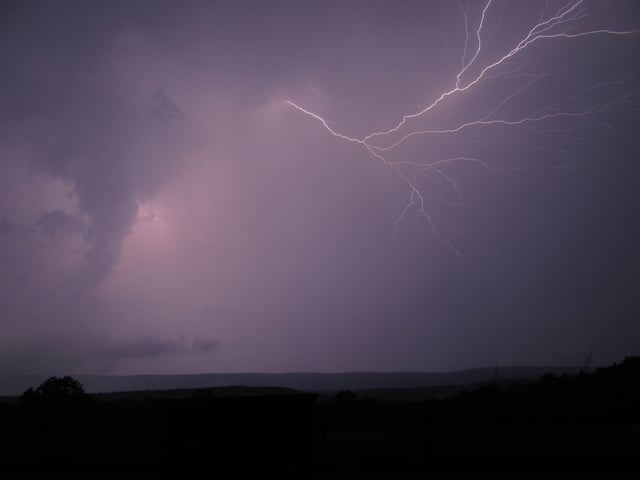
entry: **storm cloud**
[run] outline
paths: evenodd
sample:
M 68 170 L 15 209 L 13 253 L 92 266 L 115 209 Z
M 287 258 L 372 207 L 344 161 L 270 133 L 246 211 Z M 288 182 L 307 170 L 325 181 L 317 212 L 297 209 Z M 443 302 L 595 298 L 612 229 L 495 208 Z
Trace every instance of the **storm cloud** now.
M 457 134 L 412 137 L 382 160 L 360 144 L 331 134 L 337 131 L 352 139 L 393 127 L 405 114 L 419 111 L 456 83 L 456 74 L 473 56 L 476 30 L 485 2 L 432 1 L 267 2 L 79 1 L 4 2 L 0 11 L 0 105 L 0 328 L 0 360 L 3 372 L 161 372 L 347 370 L 436 370 L 500 364 L 551 364 L 592 346 L 595 363 L 620 359 L 640 348 L 637 246 L 640 242 L 637 137 L 640 37 L 633 35 L 595 35 L 537 43 L 473 88 L 452 96 L 432 115 L 410 121 L 413 130 L 443 130 L 492 114 L 509 121 L 561 111 L 587 113 L 512 126 L 499 124 L 469 128 Z M 488 64 L 508 52 L 539 19 L 572 6 L 573 2 L 518 2 L 494 1 L 488 9 L 478 64 Z M 635 32 L 640 26 L 640 9 L 633 1 L 582 2 L 575 9 L 586 12 L 566 32 L 606 29 Z M 455 162 L 419 171 L 416 164 L 458 157 L 482 159 L 483 163 Z M 327 120 L 327 124 L 290 106 L 290 101 Z M 423 195 L 424 216 L 407 180 Z M 475 63 L 464 73 L 471 78 L 481 70 Z

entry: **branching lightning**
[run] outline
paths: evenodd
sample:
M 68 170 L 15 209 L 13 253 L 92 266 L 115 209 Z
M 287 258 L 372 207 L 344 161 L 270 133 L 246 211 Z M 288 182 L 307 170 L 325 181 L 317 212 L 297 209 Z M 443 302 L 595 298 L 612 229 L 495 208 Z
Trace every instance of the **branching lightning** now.
M 529 79 L 504 95 L 488 112 L 476 118 L 469 118 L 452 126 L 440 128 L 422 128 L 414 125 L 416 120 L 426 118 L 431 113 L 445 106 L 450 99 L 491 80 L 507 75 L 517 75 L 518 68 L 512 68 L 511 61 L 537 44 L 575 40 L 585 37 L 598 36 L 624 37 L 638 32 L 605 28 L 581 29 L 581 20 L 588 15 L 584 0 L 574 0 L 564 3 L 554 11 L 552 2 L 546 1 L 535 23 L 515 44 L 503 50 L 496 60 L 481 62 L 485 55 L 485 44 L 502 25 L 504 12 L 504 3 L 501 10 L 496 7 L 493 0 L 488 0 L 483 7 L 475 29 L 471 30 L 470 7 L 458 1 L 458 8 L 463 18 L 465 30 L 464 48 L 459 63 L 460 67 L 453 80 L 451 88 L 440 93 L 425 107 L 413 113 L 406 113 L 388 129 L 369 133 L 362 137 L 351 136 L 332 127 L 326 118 L 303 107 L 291 100 L 286 100 L 287 105 L 319 122 L 333 137 L 362 146 L 374 157 L 384 163 L 404 182 L 409 192 L 409 200 L 400 213 L 395 223 L 394 238 L 402 220 L 411 212 L 425 219 L 434 234 L 446 242 L 457 256 L 462 252 L 440 235 L 433 217 L 428 211 L 424 187 L 417 180 L 430 176 L 437 176 L 449 185 L 455 198 L 444 200 L 456 204 L 464 202 L 463 188 L 446 168 L 454 164 L 468 163 L 490 170 L 496 170 L 487 161 L 462 155 L 420 162 L 392 159 L 391 155 L 397 148 L 415 137 L 453 135 L 469 129 L 496 126 L 512 127 L 537 124 L 554 119 L 586 117 L 604 111 L 617 104 L 629 100 L 640 91 L 629 92 L 616 98 L 587 107 L 565 110 L 540 110 L 515 118 L 508 118 L 501 114 L 502 107 L 538 82 L 553 75 L 560 75 L 559 70 L 536 75 L 526 74 L 520 75 Z M 486 29 L 487 19 L 493 14 L 498 18 L 497 25 L 487 36 Z M 605 86 L 616 81 L 592 85 L 594 89 Z

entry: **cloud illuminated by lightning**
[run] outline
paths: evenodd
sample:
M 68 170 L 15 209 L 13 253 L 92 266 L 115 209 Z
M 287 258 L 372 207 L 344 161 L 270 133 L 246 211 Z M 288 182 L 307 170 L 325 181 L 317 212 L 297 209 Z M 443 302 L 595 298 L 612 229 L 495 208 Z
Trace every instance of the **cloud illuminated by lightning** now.
M 330 134 L 342 140 L 360 145 L 394 171 L 409 189 L 410 198 L 395 222 L 394 237 L 397 233 L 399 223 L 412 211 L 425 219 L 434 233 L 441 238 L 433 218 L 428 209 L 423 188 L 418 183 L 418 179 L 430 175 L 438 176 L 449 184 L 455 196 L 454 204 L 464 201 L 463 189 L 446 169 L 451 164 L 470 163 L 489 170 L 494 169 L 484 160 L 461 155 L 449 158 L 420 162 L 390 159 L 390 154 L 402 144 L 418 136 L 453 135 L 468 129 L 495 126 L 512 127 L 538 123 L 554 119 L 585 117 L 602 112 L 616 104 L 628 101 L 640 91 L 629 92 L 616 98 L 581 109 L 567 110 L 539 111 L 515 118 L 508 118 L 499 115 L 503 106 L 542 79 L 560 72 L 549 72 L 538 75 L 529 75 L 529 80 L 503 96 L 489 112 L 478 118 L 472 118 L 450 127 L 424 129 L 410 126 L 417 120 L 446 105 L 448 100 L 485 82 L 506 75 L 515 75 L 518 69 L 504 71 L 512 59 L 520 56 L 535 44 L 574 40 L 594 36 L 609 36 L 622 37 L 632 35 L 638 32 L 606 28 L 580 29 L 579 21 L 587 16 L 585 0 L 574 0 L 564 3 L 554 12 L 550 2 L 546 1 L 535 24 L 515 44 L 503 50 L 496 60 L 479 63 L 483 56 L 483 46 L 502 25 L 504 10 L 497 12 L 493 0 L 489 0 L 484 4 L 475 30 L 470 33 L 469 5 L 464 6 L 458 0 L 458 7 L 463 17 L 465 29 L 464 49 L 459 62 L 460 67 L 455 76 L 451 88 L 442 92 L 430 103 L 416 112 L 404 114 L 399 121 L 386 130 L 374 131 L 362 137 L 357 137 L 338 131 L 324 117 L 305 108 L 291 100 L 286 100 L 287 105 L 320 122 Z M 498 25 L 485 39 L 486 20 L 493 13 L 499 14 Z M 443 239 L 456 255 L 461 253 L 453 244 Z M 616 82 L 598 83 L 590 88 L 596 89 Z
M 201 232 L 184 227 L 177 226 L 172 222 L 169 221 L 154 208 L 150 205 L 145 203 L 139 203 L 137 220 L 140 222 L 151 222 L 158 227 L 171 233 L 185 235 L 193 240 L 202 242 L 207 241 L 207 237 Z M 184 208 L 178 212 L 181 217 L 186 215 L 186 210 Z

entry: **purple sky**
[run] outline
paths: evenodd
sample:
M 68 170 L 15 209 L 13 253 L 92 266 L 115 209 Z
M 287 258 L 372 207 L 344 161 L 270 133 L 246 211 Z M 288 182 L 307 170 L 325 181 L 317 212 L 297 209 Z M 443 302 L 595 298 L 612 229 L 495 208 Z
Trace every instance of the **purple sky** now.
M 0 373 L 177 373 L 253 371 L 444 370 L 500 364 L 557 364 L 579 362 L 591 349 L 595 363 L 609 363 L 640 352 L 640 187 L 640 114 L 640 4 L 636 1 L 276 1 L 2 1 L 0 27 Z

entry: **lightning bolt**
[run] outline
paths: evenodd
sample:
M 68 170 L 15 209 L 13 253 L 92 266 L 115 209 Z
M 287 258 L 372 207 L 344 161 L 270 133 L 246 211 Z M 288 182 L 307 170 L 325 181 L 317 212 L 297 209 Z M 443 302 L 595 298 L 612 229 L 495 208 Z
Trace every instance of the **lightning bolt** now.
M 454 196 L 453 200 L 442 198 L 449 203 L 459 204 L 464 201 L 463 189 L 446 167 L 466 162 L 493 171 L 499 171 L 482 159 L 462 156 L 419 162 L 391 159 L 390 155 L 401 145 L 416 137 L 454 135 L 466 130 L 491 126 L 518 127 L 538 124 L 550 120 L 588 117 L 604 111 L 637 95 L 640 90 L 630 92 L 608 101 L 599 103 L 588 108 L 532 112 L 516 118 L 508 118 L 499 114 L 505 105 L 540 81 L 552 75 L 561 75 L 560 71 L 535 75 L 518 73 L 519 68 L 511 65 L 513 59 L 520 56 L 534 45 L 543 43 L 576 40 L 584 37 L 599 36 L 623 37 L 633 35 L 638 32 L 606 28 L 580 29 L 580 21 L 588 15 L 584 0 L 574 0 L 564 3 L 553 12 L 552 3 L 547 0 L 536 21 L 524 35 L 492 61 L 480 62 L 485 56 L 485 44 L 503 24 L 504 6 L 499 13 L 498 24 L 484 40 L 487 19 L 495 9 L 493 0 L 489 0 L 484 4 L 476 28 L 470 33 L 470 4 L 464 5 L 458 0 L 457 6 L 463 17 L 465 32 L 464 48 L 459 63 L 460 67 L 455 76 L 450 88 L 441 92 L 425 107 L 411 113 L 406 113 L 386 130 L 373 131 L 362 137 L 351 136 L 332 127 L 326 118 L 305 108 L 291 100 L 286 100 L 286 105 L 317 121 L 333 136 L 341 140 L 359 145 L 398 175 L 409 191 L 409 200 L 395 221 L 393 236 L 397 235 L 399 225 L 410 212 L 415 211 L 416 215 L 425 219 L 434 234 L 445 242 L 456 255 L 461 255 L 460 250 L 440 235 L 433 217 L 428 211 L 425 190 L 417 181 L 433 174 L 443 180 L 449 185 Z M 446 104 L 452 98 L 475 88 L 481 84 L 506 75 L 528 77 L 529 80 L 504 96 L 484 115 L 466 120 L 449 127 L 425 129 L 411 126 Z M 589 88 L 595 89 L 621 82 L 616 81 L 597 84 Z

